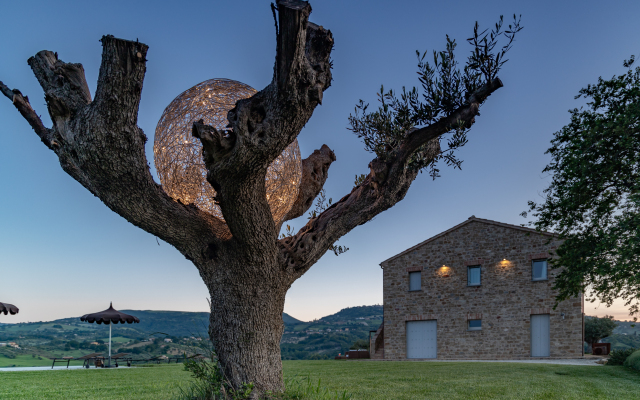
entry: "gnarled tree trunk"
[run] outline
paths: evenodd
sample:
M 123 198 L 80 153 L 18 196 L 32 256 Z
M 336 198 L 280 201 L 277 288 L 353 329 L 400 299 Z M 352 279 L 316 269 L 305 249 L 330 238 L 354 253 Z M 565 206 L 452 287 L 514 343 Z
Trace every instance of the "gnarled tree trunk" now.
M 268 390 L 276 392 L 282 389 L 282 370 L 280 354 L 280 342 L 283 331 L 283 323 L 282 316 L 286 292 L 288 288 L 279 275 L 279 266 L 273 263 L 258 265 L 238 265 L 238 272 L 209 280 L 205 280 L 211 296 L 211 310 L 209 332 L 215 346 L 216 353 L 222 362 L 221 366 L 226 378 L 236 385 L 246 382 L 253 382 L 261 391 Z
M 256 386 L 255 395 L 283 389 L 280 346 L 283 329 L 282 314 L 286 292 L 294 281 L 304 274 L 340 237 L 402 200 L 418 172 L 408 167 L 410 156 L 420 148 L 426 158 L 435 157 L 440 153 L 438 138 L 462 123 L 471 126 L 482 102 L 502 84 L 494 78 L 468 97 L 468 102 L 429 126 L 411 130 L 385 160 L 375 159 L 369 164 L 370 174 L 346 196 L 311 220 L 294 236 L 278 239 L 280 227 L 272 218 L 265 191 L 265 177 L 268 166 L 299 134 L 331 83 L 331 51 L 334 43 L 331 32 L 308 21 L 311 8 L 308 3 L 296 0 L 278 0 L 277 5 L 277 54 L 272 83 L 251 98 L 239 101 L 228 114 L 230 129 L 223 131 L 194 122 L 193 135 L 201 139 L 208 181 L 215 188 L 225 222 L 191 205 L 171 199 L 151 176 L 145 155 L 146 136 L 137 125 L 137 115 L 146 67 L 147 45 L 104 35 L 102 62 L 95 99 L 91 99 L 82 65 L 62 62 L 54 52 L 42 51 L 28 61 L 43 89 L 54 127 L 46 128 L 24 95 L 0 82 L 0 91 L 9 98 L 45 144 L 58 155 L 62 168 L 110 208 L 133 224 L 171 244 L 197 267 L 211 294 L 210 335 L 227 378 L 237 388 L 250 381 Z M 286 220 L 304 215 L 321 189 L 335 155 L 326 145 L 303 160 L 303 178 L 297 199 Z

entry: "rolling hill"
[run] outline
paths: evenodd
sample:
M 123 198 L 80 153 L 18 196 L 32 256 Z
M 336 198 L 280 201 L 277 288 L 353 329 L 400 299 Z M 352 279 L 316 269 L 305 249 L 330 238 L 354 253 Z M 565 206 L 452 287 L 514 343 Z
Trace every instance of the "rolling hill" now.
M 299 320 L 285 313 L 282 317 L 285 325 L 285 330 L 281 344 L 282 359 L 321 359 L 332 358 L 340 352 L 344 352 L 357 341 L 366 344 L 370 331 L 377 329 L 382 320 L 382 305 L 345 308 L 334 314 L 309 322 Z M 53 356 L 78 355 L 93 351 L 104 351 L 105 344 L 96 341 L 105 341 L 109 332 L 106 326 L 81 322 L 78 317 L 43 322 L 21 323 L 4 323 L 0 325 L 0 343 L 16 342 L 21 348 L 0 347 L 0 364 L 13 365 L 15 357 L 31 357 L 40 360 Z M 126 313 L 137 316 L 140 320 L 140 324 L 113 324 L 113 332 L 114 340 L 120 343 L 114 348 L 128 353 L 141 346 L 145 347 L 144 354 L 150 355 L 181 353 L 187 344 L 199 346 L 204 345 L 208 335 L 209 313 L 201 312 L 159 311 L 147 310 L 122 310 Z M 172 342 L 166 345 L 163 338 L 171 338 Z M 198 342 L 191 338 L 200 338 L 205 339 Z

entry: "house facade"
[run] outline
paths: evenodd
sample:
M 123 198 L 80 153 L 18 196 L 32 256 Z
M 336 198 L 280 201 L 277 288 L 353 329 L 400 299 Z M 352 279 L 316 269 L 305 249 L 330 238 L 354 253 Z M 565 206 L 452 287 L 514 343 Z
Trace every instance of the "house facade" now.
M 384 322 L 371 337 L 371 358 L 396 360 L 411 359 L 520 359 L 544 357 L 559 358 L 573 358 L 583 356 L 584 305 L 582 296 L 561 302 L 554 310 L 555 298 L 554 281 L 559 271 L 550 268 L 548 263 L 560 242 L 552 233 L 541 233 L 531 229 L 473 217 L 466 221 L 382 262 L 384 297 Z

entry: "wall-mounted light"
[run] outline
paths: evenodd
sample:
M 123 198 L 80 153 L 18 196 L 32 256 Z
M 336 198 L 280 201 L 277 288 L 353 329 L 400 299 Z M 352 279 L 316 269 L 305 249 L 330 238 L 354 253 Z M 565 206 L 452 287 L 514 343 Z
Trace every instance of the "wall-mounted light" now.
M 442 267 L 440 267 L 438 271 L 441 276 L 444 277 L 449 277 L 450 275 L 450 268 L 445 265 L 442 265 Z
M 504 267 L 509 267 L 513 265 L 513 263 L 505 258 L 503 258 L 503 260 L 499 262 L 500 265 Z

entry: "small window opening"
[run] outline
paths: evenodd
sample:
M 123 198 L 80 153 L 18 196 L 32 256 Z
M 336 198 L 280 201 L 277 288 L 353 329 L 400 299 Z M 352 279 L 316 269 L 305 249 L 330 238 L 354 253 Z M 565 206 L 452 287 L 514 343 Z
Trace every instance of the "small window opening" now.
M 481 267 L 482 266 L 479 265 L 475 266 L 469 266 L 468 269 L 468 286 L 477 286 L 481 285 Z
M 547 262 L 546 258 L 541 260 L 532 260 L 532 280 L 535 281 L 543 280 L 547 280 Z
M 417 291 L 421 290 L 421 272 L 419 271 L 417 272 L 410 272 L 409 275 L 409 291 Z
M 473 330 L 481 330 L 482 328 L 481 320 L 479 319 L 475 319 L 477 320 L 468 320 L 468 330 L 472 331 Z

